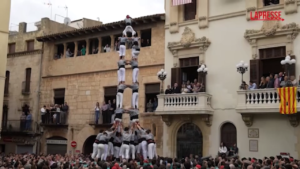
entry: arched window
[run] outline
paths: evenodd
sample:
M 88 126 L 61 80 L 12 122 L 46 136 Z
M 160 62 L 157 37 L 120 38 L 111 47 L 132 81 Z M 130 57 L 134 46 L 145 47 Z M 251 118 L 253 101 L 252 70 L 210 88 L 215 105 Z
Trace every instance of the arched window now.
M 233 146 L 233 145 L 237 143 L 237 133 L 236 128 L 232 123 L 228 122 L 226 123 L 224 123 L 221 128 L 221 142 L 223 142 L 227 148 L 229 148 Z

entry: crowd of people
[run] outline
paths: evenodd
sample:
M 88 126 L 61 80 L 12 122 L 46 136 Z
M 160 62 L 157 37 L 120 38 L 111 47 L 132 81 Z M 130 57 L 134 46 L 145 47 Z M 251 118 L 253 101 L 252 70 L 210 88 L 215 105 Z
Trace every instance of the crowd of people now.
M 249 86 L 244 80 L 240 87 L 241 90 L 253 90 L 257 89 L 276 88 L 284 87 L 290 82 L 292 86 L 297 86 L 300 84 L 300 80 L 298 83 L 297 80 L 296 81 L 295 76 L 291 76 L 289 77 L 282 72 L 278 73 L 280 74 L 274 74 L 276 75 L 270 74 L 269 76 L 265 77 L 261 77 L 261 79 L 259 85 L 258 85 L 252 80 L 249 81 Z
M 56 125 L 63 124 L 67 124 L 67 119 L 69 111 L 69 107 L 66 101 L 65 103 L 60 105 L 61 104 L 47 105 L 47 106 L 45 105 L 41 108 L 40 113 L 41 111 L 41 116 L 42 124 L 52 124 Z
M 174 83 L 174 84 L 171 88 L 171 85 L 168 85 L 166 91 L 165 89 L 165 94 L 180 94 L 193 93 L 204 92 L 205 90 L 205 85 L 197 80 L 195 78 L 193 82 L 188 81 L 183 83 L 180 88 L 179 84 L 178 86 L 178 83 Z

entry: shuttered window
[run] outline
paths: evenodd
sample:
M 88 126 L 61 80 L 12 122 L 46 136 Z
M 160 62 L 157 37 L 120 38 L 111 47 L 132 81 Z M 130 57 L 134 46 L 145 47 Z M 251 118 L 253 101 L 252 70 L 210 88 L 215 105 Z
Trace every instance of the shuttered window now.
M 259 52 L 259 58 L 262 59 L 280 58 L 285 57 L 286 55 L 286 47 L 275 47 L 273 48 L 260 49 Z
M 161 92 L 160 91 L 160 84 L 158 83 L 154 84 L 146 84 L 145 87 L 145 93 L 148 94 L 153 94 Z
M 67 145 L 55 144 L 47 144 L 47 154 L 56 154 L 65 155 L 67 152 Z
M 198 0 L 192 0 L 192 3 L 185 4 L 184 7 L 184 19 L 185 21 L 190 20 L 194 20 L 196 17 L 197 9 L 197 5 L 196 1 Z
M 31 68 L 27 68 L 26 71 L 25 86 L 25 92 L 30 92 L 30 88 L 31 74 Z
M 4 94 L 6 94 L 6 96 L 9 92 L 9 86 L 10 72 L 8 71 L 6 71 L 6 75 L 5 84 Z
M 24 153 L 29 154 L 33 153 L 33 146 L 31 145 L 18 145 L 17 148 L 17 154 L 23 154 Z
M 115 87 L 105 87 L 104 89 L 104 93 L 105 97 L 108 96 L 116 96 L 117 92 L 117 86 L 113 86 Z
M 65 96 L 65 89 L 54 89 L 54 97 L 55 99 L 64 98 Z
M 16 45 L 15 43 L 12 43 L 8 45 L 8 52 L 9 54 L 14 53 L 15 53 L 15 49 Z
M 172 68 L 171 71 L 171 86 L 175 85 L 173 84 L 176 83 L 177 83 L 179 87 L 181 85 L 182 81 L 182 72 L 180 67 L 178 68 Z
M 188 67 L 198 66 L 199 64 L 199 57 L 192 57 L 188 58 L 180 59 L 180 66 L 181 68 Z
M 34 50 L 34 40 L 29 40 L 31 41 L 27 41 L 27 51 L 31 51 Z

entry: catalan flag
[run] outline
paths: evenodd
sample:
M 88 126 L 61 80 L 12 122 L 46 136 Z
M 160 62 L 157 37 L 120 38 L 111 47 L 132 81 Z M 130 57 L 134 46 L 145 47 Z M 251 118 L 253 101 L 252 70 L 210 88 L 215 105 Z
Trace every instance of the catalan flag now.
M 280 113 L 283 114 L 293 114 L 297 113 L 297 103 L 296 99 L 297 91 L 297 87 L 284 87 L 282 88 L 278 88 L 278 91 L 280 99 Z

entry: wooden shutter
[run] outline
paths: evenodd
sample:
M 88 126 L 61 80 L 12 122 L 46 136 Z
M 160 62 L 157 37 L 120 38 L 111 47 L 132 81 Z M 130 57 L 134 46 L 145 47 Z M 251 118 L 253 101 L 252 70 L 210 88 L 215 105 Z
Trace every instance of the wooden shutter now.
M 186 67 L 200 66 L 199 65 L 199 57 L 193 57 L 189 58 L 186 58 L 178 60 L 180 61 L 180 66 L 181 68 Z
M 113 86 L 115 87 L 105 87 L 104 90 L 104 95 L 107 96 L 116 96 L 117 94 L 117 86 Z
M 5 84 L 4 94 L 8 94 L 9 92 L 9 86 L 10 72 L 8 71 L 6 71 L 6 75 Z
M 30 88 L 31 74 L 31 68 L 27 68 L 26 71 L 25 87 L 25 92 L 30 92 Z
M 14 43 L 10 44 L 8 46 L 8 53 L 11 53 L 9 54 L 14 53 L 15 53 L 15 50 L 16 44 Z
M 64 98 L 65 96 L 65 89 L 54 89 L 54 98 Z
M 180 67 L 178 68 L 172 68 L 171 71 L 171 86 L 175 85 L 173 84 L 176 83 L 177 83 L 179 87 L 180 85 L 181 87 L 182 79 L 182 72 Z
M 258 59 L 254 59 L 256 60 L 250 60 L 250 80 L 251 80 L 257 84 L 257 85 L 259 84 L 260 76 L 260 71 L 261 61 Z
M 194 20 L 196 15 L 197 9 L 197 5 L 196 1 L 198 0 L 192 0 L 192 3 L 186 4 L 184 6 L 184 19 L 187 20 Z
M 34 50 L 34 40 L 29 40 L 31 41 L 27 41 L 27 51 L 31 51 Z
M 279 58 L 285 57 L 286 49 L 285 47 L 275 47 L 273 48 L 260 49 L 259 51 L 260 59 L 264 59 Z
M 158 83 L 154 84 L 146 84 L 145 87 L 145 93 L 147 94 L 151 94 L 160 93 L 160 84 Z
M 289 76 L 294 76 L 296 79 L 295 75 L 296 77 L 296 64 L 291 64 L 293 65 L 289 65 L 289 72 Z M 294 55 L 290 57 L 292 58 L 290 59 L 296 59 L 295 55 Z M 285 70 L 286 74 L 288 71 L 288 70 Z

